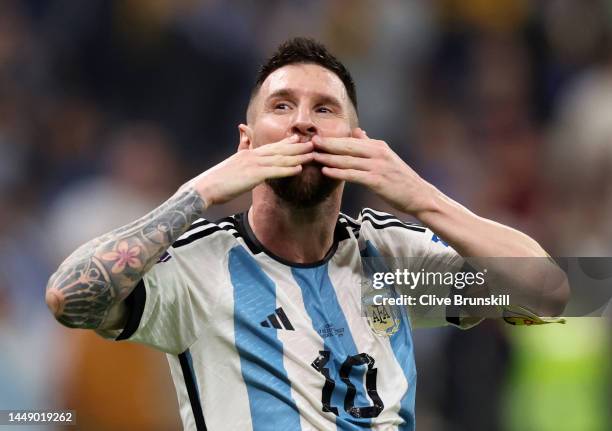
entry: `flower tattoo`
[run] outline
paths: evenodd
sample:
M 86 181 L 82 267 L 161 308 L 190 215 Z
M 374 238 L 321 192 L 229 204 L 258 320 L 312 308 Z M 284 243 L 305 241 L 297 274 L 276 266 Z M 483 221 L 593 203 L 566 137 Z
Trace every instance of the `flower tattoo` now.
M 131 248 L 129 248 L 127 241 L 120 241 L 115 251 L 105 253 L 101 256 L 104 261 L 113 261 L 115 262 L 111 269 L 111 272 L 116 274 L 121 272 L 125 269 L 126 265 L 131 268 L 137 269 L 141 267 L 142 263 L 138 256 L 141 252 L 141 247 L 136 245 Z
M 66 327 L 92 329 L 96 328 L 109 329 L 119 329 L 124 327 L 125 314 L 116 309 L 117 312 L 111 312 L 114 305 L 122 301 L 130 294 L 146 272 L 151 269 L 178 237 L 182 235 L 202 213 L 206 206 L 196 190 L 190 186 L 178 192 L 159 207 L 137 220 L 92 240 L 80 247 L 68 257 L 51 277 L 47 285 L 46 299 L 50 309 L 58 321 Z

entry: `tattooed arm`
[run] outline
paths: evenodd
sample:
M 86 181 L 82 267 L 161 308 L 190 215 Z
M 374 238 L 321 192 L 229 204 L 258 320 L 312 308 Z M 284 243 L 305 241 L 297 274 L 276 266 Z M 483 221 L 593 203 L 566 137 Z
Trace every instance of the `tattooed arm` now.
M 206 206 L 204 201 L 193 187 L 188 187 L 181 190 L 158 208 L 136 221 L 93 240 L 83 245 L 64 261 L 50 279 L 46 290 L 46 302 L 51 311 L 59 322 L 68 327 L 88 329 L 121 329 L 126 319 L 125 306 L 122 301 L 127 297 L 143 276 L 154 264 L 169 246 L 199 217 Z
M 126 308 L 123 302 L 144 275 L 175 240 L 184 233 L 195 219 L 199 218 L 208 206 L 227 202 L 268 179 L 295 175 L 302 171 L 302 164 L 312 160 L 312 142 L 298 143 L 298 136 L 294 135 L 283 140 L 253 149 L 245 134 L 241 139 L 237 153 L 193 179 L 184 186 L 171 198 L 152 212 L 134 222 L 84 244 L 63 262 L 47 283 L 46 303 L 58 321 L 68 327 L 90 329 L 122 329 L 125 323 Z

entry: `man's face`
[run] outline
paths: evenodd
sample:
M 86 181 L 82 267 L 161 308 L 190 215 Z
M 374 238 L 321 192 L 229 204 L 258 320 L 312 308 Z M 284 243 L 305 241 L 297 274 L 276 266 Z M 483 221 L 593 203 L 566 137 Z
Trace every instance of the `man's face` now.
M 295 64 L 282 67 L 270 74 L 263 83 L 256 97 L 252 102 L 248 117 L 251 133 L 250 140 L 253 148 L 279 141 L 294 134 L 298 134 L 301 142 L 309 141 L 315 134 L 324 137 L 350 137 L 352 126 L 357 119 L 343 83 L 334 73 L 320 66 L 312 64 Z M 287 202 L 298 207 L 308 207 L 318 204 L 328 197 L 335 188 L 339 186 L 339 182 L 324 176 L 318 163 L 310 163 L 303 166 L 302 172 L 296 176 L 266 181 L 278 196 Z

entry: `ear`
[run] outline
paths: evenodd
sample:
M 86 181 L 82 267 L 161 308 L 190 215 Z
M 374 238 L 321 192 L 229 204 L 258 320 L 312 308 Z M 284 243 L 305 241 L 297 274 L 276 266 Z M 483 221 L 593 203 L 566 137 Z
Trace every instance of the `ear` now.
M 237 150 L 238 151 L 244 150 L 252 148 L 252 138 L 251 140 L 252 133 L 251 129 L 245 124 L 240 124 L 238 127 L 240 136 L 239 143 Z

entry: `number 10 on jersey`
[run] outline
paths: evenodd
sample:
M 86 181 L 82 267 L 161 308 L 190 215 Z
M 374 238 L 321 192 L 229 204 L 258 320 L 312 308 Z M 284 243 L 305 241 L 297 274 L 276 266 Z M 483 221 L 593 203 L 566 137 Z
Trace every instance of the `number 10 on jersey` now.
M 365 353 L 361 353 L 353 356 L 348 356 L 342 364 L 339 371 L 340 380 L 346 385 L 346 393 L 344 401 L 344 410 L 352 416 L 356 418 L 370 418 L 377 417 L 384 410 L 384 405 L 377 392 L 376 383 L 378 369 L 374 368 L 375 361 L 372 357 Z M 325 412 L 331 412 L 338 416 L 338 407 L 331 405 L 332 394 L 336 386 L 336 381 L 330 374 L 330 369 L 325 366 L 331 358 L 331 351 L 319 351 L 319 355 L 311 364 L 313 368 L 322 374 L 325 378 L 325 383 L 322 392 L 322 410 Z M 374 404 L 366 406 L 355 406 L 354 402 L 357 390 L 354 384 L 349 379 L 350 373 L 353 367 L 363 365 L 367 366 L 365 378 L 365 392 Z

